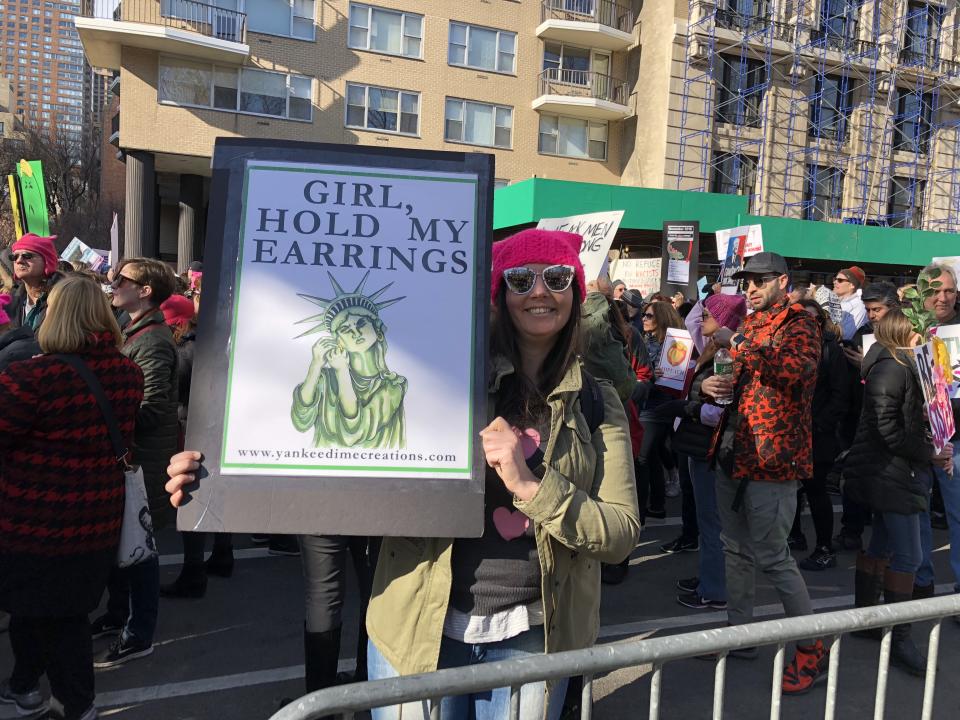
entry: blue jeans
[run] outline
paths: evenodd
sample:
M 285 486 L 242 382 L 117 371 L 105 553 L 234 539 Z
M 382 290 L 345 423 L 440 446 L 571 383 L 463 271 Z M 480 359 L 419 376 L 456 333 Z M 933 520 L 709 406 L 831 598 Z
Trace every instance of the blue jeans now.
M 542 625 L 507 640 L 481 644 L 469 644 L 443 637 L 441 641 L 438 669 L 460 667 L 544 654 L 544 635 Z M 475 694 L 443 698 L 441 705 L 441 720 L 505 720 L 509 717 L 510 701 L 510 689 L 506 687 Z M 520 720 L 541 720 L 544 716 L 545 682 L 522 685 L 520 697 Z M 392 706 L 372 709 L 372 720 L 411 720 L 430 717 L 427 701 L 402 705 Z M 400 675 L 383 656 L 371 640 L 368 646 L 368 680 L 395 678 Z M 551 692 L 547 720 L 558 720 L 562 707 L 567 683 L 566 679 L 557 682 Z
M 953 459 L 953 476 L 948 476 L 946 472 L 938 468 L 935 469 L 948 522 L 950 546 L 949 560 L 954 576 L 955 589 L 960 590 L 960 455 L 955 455 Z M 959 448 L 956 452 L 960 452 L 960 446 L 955 440 L 954 444 Z
M 921 562 L 915 573 L 915 584 L 919 586 L 927 586 L 935 583 L 935 575 L 932 560 L 933 543 L 930 513 L 929 508 L 919 514 L 919 523 L 921 558 Z M 933 473 L 925 470 L 922 475 L 927 493 L 928 500 L 933 486 Z M 951 548 L 951 562 L 954 556 Z M 947 504 L 946 497 L 944 497 L 945 506 Z M 942 473 L 938 468 L 935 472 Z M 951 540 L 954 535 L 951 530 Z M 954 565 L 955 571 L 958 566 Z
M 903 514 L 886 512 L 873 514 L 872 530 L 867 555 L 876 558 L 889 558 L 889 568 L 896 572 L 916 574 L 923 558 L 921 547 L 921 513 Z
M 699 582 L 698 591 L 702 597 L 711 600 L 723 601 L 727 599 L 724 553 L 721 538 L 721 525 L 716 496 L 716 476 L 706 460 L 700 460 L 689 457 L 689 469 L 695 501 L 697 521 L 700 535 L 699 564 Z M 686 458 L 681 457 L 681 463 Z
M 108 584 L 109 594 L 107 612 L 116 622 L 126 622 L 122 634 L 125 640 L 131 636 L 144 643 L 152 644 L 157 623 L 158 614 L 160 581 L 159 568 L 159 557 L 155 557 L 125 569 L 113 568 Z

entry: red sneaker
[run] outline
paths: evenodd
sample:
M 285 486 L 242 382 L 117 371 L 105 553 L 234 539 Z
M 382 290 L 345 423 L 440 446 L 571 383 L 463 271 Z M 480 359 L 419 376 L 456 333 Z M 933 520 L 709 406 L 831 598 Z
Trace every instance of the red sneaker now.
M 797 645 L 795 658 L 784 670 L 782 682 L 782 692 L 786 695 L 794 695 L 806 693 L 819 681 L 827 678 L 829 653 L 821 640 L 817 640 L 814 645 L 808 646 Z

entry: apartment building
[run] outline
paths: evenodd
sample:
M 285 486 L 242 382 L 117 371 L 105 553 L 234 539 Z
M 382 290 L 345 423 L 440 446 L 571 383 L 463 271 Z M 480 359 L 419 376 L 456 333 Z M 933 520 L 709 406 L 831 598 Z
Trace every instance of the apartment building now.
M 477 3 L 395 0 L 369 2 L 294 0 L 216 0 L 213 5 L 181 0 L 124 0 L 113 14 L 98 17 L 91 4 L 75 22 L 90 64 L 119 74 L 120 111 L 113 122 L 115 142 L 125 155 L 127 191 L 124 229 L 127 251 L 178 257 L 181 265 L 198 254 L 213 143 L 217 136 L 276 138 L 396 147 L 490 152 L 496 156 L 496 175 L 501 185 L 534 176 L 618 184 L 625 122 L 634 112 L 625 78 L 629 50 L 635 46 L 635 16 L 629 5 L 611 0 L 486 0 Z
M 17 128 L 18 116 L 14 114 L 12 102 L 13 96 L 13 90 L 12 85 L 9 79 L 4 77 L 0 77 L 0 141 L 7 140 L 15 137 L 15 132 Z
M 84 97 L 84 53 L 72 19 L 80 12 L 80 0 L 0 0 L 0 75 L 9 78 L 16 89 L 11 103 L 11 111 L 23 117 L 25 125 L 36 128 L 58 128 L 74 140 L 80 141 L 84 127 L 83 107 Z
M 503 185 L 534 177 L 595 183 L 745 195 L 755 215 L 954 232 L 960 227 L 960 170 L 957 166 L 960 83 L 956 6 L 917 0 L 483 0 L 466 3 L 439 0 L 255 0 L 126 0 L 105 12 L 89 5 L 75 22 L 91 66 L 114 71 L 121 109 L 110 120 L 110 135 L 125 161 L 126 201 L 125 235 L 128 249 L 186 262 L 200 253 L 212 146 L 217 136 L 259 137 L 430 149 L 475 150 L 495 154 L 497 183 Z

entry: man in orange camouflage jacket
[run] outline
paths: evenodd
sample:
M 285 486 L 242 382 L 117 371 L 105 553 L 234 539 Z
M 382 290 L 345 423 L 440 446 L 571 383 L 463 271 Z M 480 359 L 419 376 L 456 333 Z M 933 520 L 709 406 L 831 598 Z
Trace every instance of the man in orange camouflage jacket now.
M 714 340 L 731 348 L 735 356 L 735 374 L 705 379 L 702 390 L 719 398 L 733 394 L 717 452 L 717 496 L 722 526 L 728 596 L 728 620 L 732 625 L 752 622 L 755 590 L 755 573 L 758 568 L 777 590 L 787 616 L 811 615 L 812 609 L 807 588 L 786 543 L 796 509 L 798 481 L 812 476 L 812 422 L 811 405 L 821 351 L 821 341 L 816 321 L 798 305 L 791 305 L 787 296 L 790 274 L 784 257 L 764 251 L 748 259 L 743 270 L 733 277 L 745 280 L 748 305 L 753 311 L 738 334 L 723 328 L 714 335 Z M 784 694 L 805 693 L 815 682 L 826 677 L 828 655 L 821 640 L 798 641 L 795 658 L 784 671 L 782 686 Z M 747 656 L 756 656 L 756 648 L 745 651 Z M 745 655 L 743 650 L 730 653 Z

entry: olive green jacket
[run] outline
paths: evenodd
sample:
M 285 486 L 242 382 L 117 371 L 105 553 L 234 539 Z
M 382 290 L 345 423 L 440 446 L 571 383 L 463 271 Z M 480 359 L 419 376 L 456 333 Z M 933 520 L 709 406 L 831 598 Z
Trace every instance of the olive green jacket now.
M 624 409 L 614 390 L 602 381 L 605 420 L 592 437 L 578 404 L 582 370 L 575 363 L 548 398 L 552 416 L 549 439 L 544 458 L 545 473 L 535 497 L 528 502 L 514 501 L 514 506 L 533 520 L 541 570 L 547 653 L 589 647 L 595 642 L 599 630 L 600 563 L 619 563 L 636 547 L 640 526 L 629 433 Z M 384 538 L 366 621 L 369 636 L 380 652 L 401 675 L 437 670 L 442 631 L 451 591 L 452 538 Z M 508 362 L 498 357 L 494 362 L 488 406 L 492 414 L 495 394 L 503 377 L 514 371 Z
M 631 396 L 637 384 L 637 378 L 626 357 L 624 345 L 613 333 L 608 316 L 610 309 L 607 297 L 598 292 L 590 292 L 587 296 L 581 310 L 581 336 L 584 364 L 589 373 L 598 379 L 606 380 L 612 383 L 624 405 Z

